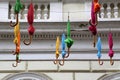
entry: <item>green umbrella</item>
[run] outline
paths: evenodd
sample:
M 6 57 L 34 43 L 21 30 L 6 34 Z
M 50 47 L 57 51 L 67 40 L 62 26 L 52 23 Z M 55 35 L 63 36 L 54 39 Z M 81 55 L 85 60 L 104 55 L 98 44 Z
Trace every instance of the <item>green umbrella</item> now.
M 66 43 L 68 48 L 70 48 L 74 42 L 71 38 L 70 35 L 71 35 L 70 32 L 70 20 L 68 20 L 67 25 L 67 39 L 65 40 L 65 44 Z
M 16 4 L 14 6 L 14 11 L 15 13 L 19 13 L 22 8 L 23 10 L 23 4 L 21 4 L 20 0 L 16 0 Z
M 18 15 L 21 9 L 23 9 L 23 4 L 21 4 L 20 0 L 16 0 L 16 2 L 14 6 L 14 12 L 16 15 L 16 22 L 14 24 L 11 20 L 10 23 L 11 28 L 12 27 L 15 27 L 18 23 Z
M 69 53 L 70 53 L 70 49 L 74 42 L 74 41 L 71 39 L 70 35 L 71 36 L 71 33 L 70 33 L 70 20 L 68 19 L 68 22 L 67 22 L 67 39 L 65 41 L 66 44 L 67 44 L 67 47 L 68 47 L 68 55 L 66 57 L 67 58 L 69 56 Z M 69 17 L 68 17 L 69 18 Z

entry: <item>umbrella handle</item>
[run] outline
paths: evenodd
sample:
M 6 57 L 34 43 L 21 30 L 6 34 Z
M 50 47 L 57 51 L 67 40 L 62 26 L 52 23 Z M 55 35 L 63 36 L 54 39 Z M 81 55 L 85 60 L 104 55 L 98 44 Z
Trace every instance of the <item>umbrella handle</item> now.
M 10 21 L 10 25 L 11 27 L 15 27 L 18 23 L 18 12 L 16 15 L 16 21 L 14 25 L 12 21 Z
M 93 35 L 93 47 L 97 46 L 96 45 L 96 35 Z
M 14 64 L 13 62 L 12 66 L 15 67 L 19 66 L 18 65 L 18 63 L 20 63 L 19 57 L 18 59 L 16 54 L 16 63 Z
M 70 54 L 70 48 L 68 48 L 68 52 L 69 53 L 65 54 L 65 58 L 68 58 Z
M 16 64 L 13 63 L 12 65 L 13 67 L 17 67 L 18 66 L 18 62 L 14 63 Z
M 58 62 L 58 58 L 56 58 L 53 62 L 54 64 L 58 64 L 59 60 Z
M 64 57 L 62 60 L 62 64 L 60 60 L 59 62 L 59 65 L 63 66 L 65 61 L 64 62 Z
M 32 37 L 34 36 L 30 35 L 29 36 L 29 40 L 27 44 L 26 39 L 22 42 L 26 45 L 30 45 L 32 41 Z
M 103 61 L 100 60 L 100 58 L 98 58 L 99 65 L 103 65 Z
M 110 64 L 113 65 L 114 63 L 114 62 L 111 56 L 110 59 Z

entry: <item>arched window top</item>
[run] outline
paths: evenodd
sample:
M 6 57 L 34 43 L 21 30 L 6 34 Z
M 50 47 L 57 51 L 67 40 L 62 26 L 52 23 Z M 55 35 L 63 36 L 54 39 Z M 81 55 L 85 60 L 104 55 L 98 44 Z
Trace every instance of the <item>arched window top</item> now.
M 3 80 L 53 80 L 51 78 L 44 74 L 30 73 L 17 73 L 19 74 L 15 74 L 9 75 L 2 79 Z
M 115 74 L 105 75 L 103 76 L 98 79 L 99 80 L 120 80 L 120 73 L 113 73 Z

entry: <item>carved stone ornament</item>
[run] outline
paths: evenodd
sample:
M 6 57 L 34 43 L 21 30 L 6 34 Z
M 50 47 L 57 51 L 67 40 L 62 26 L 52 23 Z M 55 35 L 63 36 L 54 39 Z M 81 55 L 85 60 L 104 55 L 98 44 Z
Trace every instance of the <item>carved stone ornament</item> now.
M 113 74 L 107 75 L 107 74 L 99 78 L 98 80 L 120 80 L 120 73 L 115 73 Z
M 32 73 L 28 73 L 30 72 L 26 73 L 21 73 L 8 75 L 4 78 L 1 80 L 52 80 L 52 79 L 44 74 Z

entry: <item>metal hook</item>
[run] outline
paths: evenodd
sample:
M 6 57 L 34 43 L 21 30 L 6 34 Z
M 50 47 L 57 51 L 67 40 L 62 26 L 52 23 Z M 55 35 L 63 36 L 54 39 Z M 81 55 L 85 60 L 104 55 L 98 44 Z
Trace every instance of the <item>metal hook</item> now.
M 112 61 L 112 56 L 110 59 L 110 64 L 113 65 L 114 63 L 113 59 Z
M 30 45 L 32 41 L 32 35 L 29 35 L 30 38 L 28 44 L 25 39 L 23 42 L 25 45 Z
M 63 66 L 65 61 L 64 62 L 64 57 L 60 62 L 59 60 L 59 65 Z M 62 64 L 61 62 L 62 60 Z
M 70 48 L 68 48 L 68 52 L 65 56 L 65 58 L 68 58 L 70 54 Z
M 18 12 L 16 15 L 16 23 L 14 25 L 12 21 L 10 21 L 10 25 L 11 27 L 15 27 L 18 23 Z
M 103 65 L 103 61 L 100 60 L 100 58 L 98 58 L 99 65 Z

